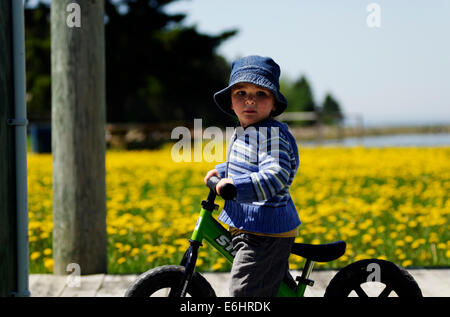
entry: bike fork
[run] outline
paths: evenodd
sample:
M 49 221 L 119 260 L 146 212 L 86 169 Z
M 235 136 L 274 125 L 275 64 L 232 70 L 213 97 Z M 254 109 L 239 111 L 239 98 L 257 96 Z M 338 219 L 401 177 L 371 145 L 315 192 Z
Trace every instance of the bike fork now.
M 194 240 L 189 240 L 190 246 L 183 257 L 182 262 L 181 260 L 181 265 L 185 267 L 184 275 L 183 276 L 178 287 L 175 289 L 171 289 L 168 296 L 171 297 L 185 297 L 188 285 L 193 275 L 198 255 L 198 250 L 202 243 Z

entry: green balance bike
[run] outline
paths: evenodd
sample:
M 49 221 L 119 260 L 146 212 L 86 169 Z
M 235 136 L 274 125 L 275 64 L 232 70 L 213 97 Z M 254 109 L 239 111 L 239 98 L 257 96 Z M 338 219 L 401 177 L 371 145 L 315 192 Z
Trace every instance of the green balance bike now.
M 180 297 L 216 297 L 215 291 L 209 283 L 199 272 L 195 272 L 195 268 L 199 249 L 204 239 L 231 263 L 235 255 L 230 234 L 220 223 L 213 218 L 212 213 L 219 208 L 214 202 L 217 195 L 215 188 L 220 179 L 214 176 L 209 179 L 207 185 L 210 189 L 207 199 L 202 202 L 199 217 L 189 241 L 190 245 L 183 257 L 180 265 L 165 265 L 151 269 L 141 275 L 130 285 L 125 294 L 126 297 L 144 297 L 157 296 Z M 327 286 L 324 297 L 346 297 L 351 296 L 368 297 L 367 287 L 360 287 L 366 283 L 375 282 L 382 291 L 378 294 L 379 297 L 396 296 L 421 297 L 422 293 L 417 283 L 411 275 L 404 269 L 391 262 L 378 259 L 368 259 L 352 263 L 338 271 Z M 313 286 L 314 282 L 309 279 L 315 262 L 329 262 L 339 258 L 345 253 L 346 244 L 343 240 L 331 243 L 317 245 L 301 243 L 295 243 L 291 250 L 291 255 L 299 256 L 306 259 L 302 274 L 294 280 L 291 276 L 287 275 L 280 287 L 278 293 L 278 297 L 303 297 L 307 286 Z M 226 184 L 221 190 L 221 197 L 226 200 L 236 197 L 236 187 L 232 184 Z

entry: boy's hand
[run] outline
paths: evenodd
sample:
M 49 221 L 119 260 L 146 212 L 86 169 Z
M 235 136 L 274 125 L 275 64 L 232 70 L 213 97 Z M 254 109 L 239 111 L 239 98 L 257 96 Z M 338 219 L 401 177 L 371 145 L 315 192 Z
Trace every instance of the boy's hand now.
M 224 178 L 220 180 L 216 186 L 216 191 L 220 196 L 220 191 L 221 187 L 228 183 L 234 184 L 233 180 L 230 178 Z M 220 178 L 220 175 L 216 168 L 212 170 L 208 171 L 204 179 L 205 184 L 206 184 L 210 177 L 214 175 Z
M 233 180 L 231 179 L 233 178 L 224 178 L 220 180 L 216 186 L 216 191 L 220 196 L 220 193 L 221 187 L 228 183 L 234 184 Z
M 216 176 L 220 178 L 220 175 L 218 171 L 216 170 L 218 169 L 214 169 L 209 171 L 208 171 L 204 179 L 204 182 L 206 185 L 208 181 L 211 176 Z

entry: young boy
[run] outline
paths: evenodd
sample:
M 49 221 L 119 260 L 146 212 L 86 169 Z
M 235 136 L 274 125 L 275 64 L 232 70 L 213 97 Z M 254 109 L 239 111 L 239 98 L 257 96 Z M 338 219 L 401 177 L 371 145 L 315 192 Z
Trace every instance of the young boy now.
M 276 121 L 272 117 L 279 115 L 286 109 L 287 101 L 279 90 L 280 67 L 270 58 L 257 56 L 247 56 L 233 62 L 228 86 L 214 95 L 215 102 L 225 113 L 238 116 L 240 127 L 234 131 L 227 153 L 227 162 L 218 165 L 205 176 L 205 184 L 212 174 L 222 178 L 216 188 L 218 194 L 225 183 L 233 183 L 237 189 L 236 199 L 226 201 L 218 220 L 229 225 L 234 249 L 236 253 L 231 272 L 230 295 L 238 297 L 249 296 L 276 296 L 281 282 L 288 275 L 288 259 L 292 245 L 297 234 L 297 228 L 301 223 L 289 192 L 289 188 L 299 165 L 298 151 L 295 139 L 289 132 L 286 124 Z

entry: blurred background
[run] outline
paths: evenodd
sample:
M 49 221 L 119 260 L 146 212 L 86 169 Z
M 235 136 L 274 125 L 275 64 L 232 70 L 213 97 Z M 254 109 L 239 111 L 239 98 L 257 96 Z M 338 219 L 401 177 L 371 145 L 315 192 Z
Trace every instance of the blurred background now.
M 189 0 L 105 0 L 106 116 L 106 173 L 108 256 L 108 273 L 137 273 L 159 265 L 179 263 L 186 249 L 191 231 L 197 220 L 200 203 L 208 192 L 203 183 L 204 174 L 219 162 L 174 162 L 171 150 L 171 131 L 179 125 L 194 130 L 194 119 L 202 119 L 202 126 L 234 127 L 236 120 L 226 116 L 215 106 L 212 95 L 227 85 L 231 62 L 237 57 L 254 54 L 272 57 L 282 67 L 281 89 L 289 103 L 288 110 L 277 119 L 287 122 L 299 145 L 300 168 L 290 190 L 303 223 L 296 241 L 317 244 L 340 240 L 347 241 L 347 254 L 338 260 L 321 267 L 342 267 L 356 260 L 371 258 L 387 259 L 405 267 L 448 267 L 450 263 L 450 165 L 450 45 L 448 40 L 450 3 L 446 0 L 424 1 L 348 1 Z M 26 39 L 27 103 L 30 151 L 35 152 L 28 156 L 30 267 L 32 273 L 53 273 L 52 154 L 36 154 L 51 151 L 50 1 L 27 0 L 25 15 Z M 231 265 L 209 247 L 199 254 L 198 268 L 202 271 L 228 271 Z M 301 258 L 290 262 L 292 269 L 301 268 Z
M 290 103 L 286 113 L 277 119 L 288 122 L 299 141 L 305 144 L 323 143 L 372 146 L 389 145 L 426 145 L 449 144 L 450 118 L 450 43 L 444 40 L 450 27 L 448 16 L 450 5 L 447 1 L 379 1 L 375 2 L 347 1 L 343 4 L 330 1 L 319 2 L 286 0 L 282 2 L 248 0 L 223 2 L 216 0 L 106 0 L 105 5 L 107 128 L 108 146 L 123 148 L 154 148 L 170 140 L 170 131 L 176 126 L 193 127 L 194 118 L 201 118 L 204 126 L 234 126 L 234 119 L 223 115 L 213 102 L 212 95 L 227 85 L 231 61 L 241 56 L 255 54 L 273 57 L 282 68 L 281 88 Z M 26 0 L 26 29 L 27 109 L 30 122 L 30 140 L 35 151 L 49 152 L 49 123 L 51 119 L 50 37 L 50 0 Z

